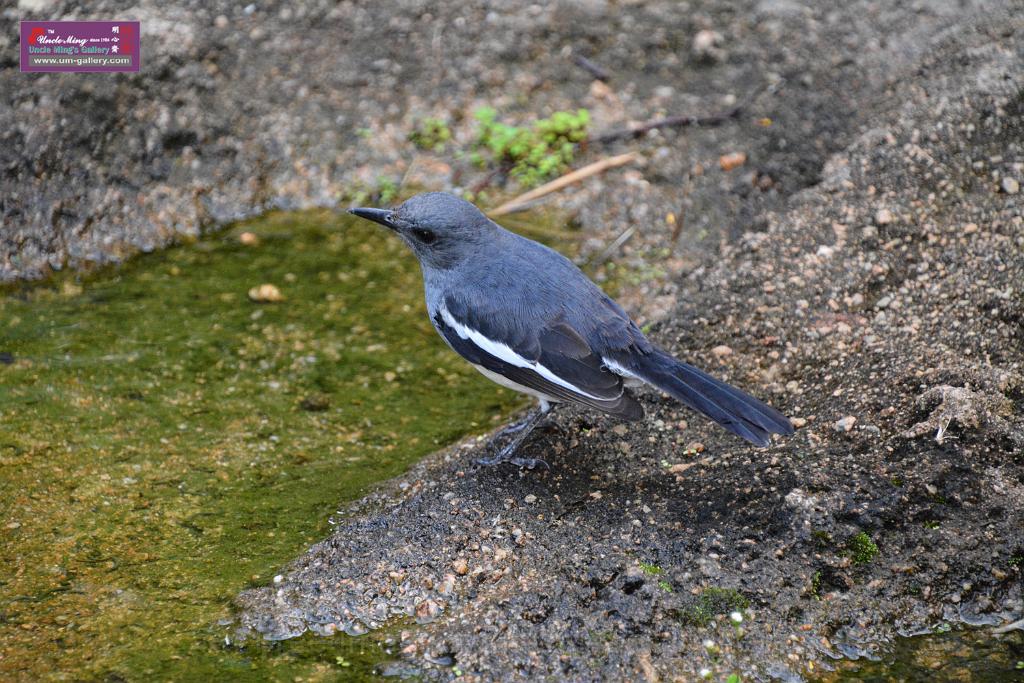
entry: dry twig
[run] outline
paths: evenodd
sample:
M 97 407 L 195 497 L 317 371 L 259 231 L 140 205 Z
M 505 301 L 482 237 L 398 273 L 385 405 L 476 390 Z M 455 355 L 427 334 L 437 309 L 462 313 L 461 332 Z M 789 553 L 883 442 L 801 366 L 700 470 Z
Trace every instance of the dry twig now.
M 583 56 L 578 54 L 573 57 L 575 64 L 589 73 L 597 80 L 607 83 L 610 79 L 610 75 L 608 71 L 599 65 Z
M 499 216 L 525 209 L 528 203 L 609 169 L 628 164 L 638 158 L 637 153 L 631 152 L 626 154 L 605 158 L 566 174 L 552 181 L 523 194 L 503 204 L 489 212 L 489 216 Z
M 738 105 L 725 112 L 707 116 L 695 116 L 691 115 L 667 117 L 648 121 L 636 126 L 607 132 L 589 139 L 590 143 L 604 144 L 623 139 L 635 139 L 653 130 L 663 128 L 677 128 L 693 126 L 703 126 L 707 127 L 720 125 L 728 121 L 738 118 L 742 111 L 742 107 Z
M 760 88 L 744 100 L 733 107 L 721 113 L 703 116 L 685 115 L 668 117 L 650 120 L 636 126 L 614 130 L 589 138 L 588 142 L 598 144 L 605 144 L 624 139 L 635 139 L 653 130 L 663 128 L 676 128 L 696 126 L 714 127 L 739 118 L 744 110 L 766 91 L 774 92 L 783 84 L 784 80 L 777 83 Z

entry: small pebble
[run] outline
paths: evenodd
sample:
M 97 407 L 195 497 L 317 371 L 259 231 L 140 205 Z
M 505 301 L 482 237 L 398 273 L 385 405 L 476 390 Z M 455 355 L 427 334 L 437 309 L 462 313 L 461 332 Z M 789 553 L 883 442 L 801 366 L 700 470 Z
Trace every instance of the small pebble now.
M 695 36 L 692 45 L 692 52 L 694 56 L 700 59 L 710 61 L 717 61 L 724 55 L 719 46 L 725 39 L 719 32 L 708 29 L 705 29 L 698 32 Z
M 747 155 L 741 151 L 727 154 L 720 156 L 719 163 L 722 170 L 727 172 L 744 165 L 747 159 Z
M 533 494 L 529 494 L 524 497 L 524 501 L 528 504 L 532 504 L 537 501 L 537 496 Z
M 427 623 L 434 620 L 442 611 L 440 605 L 433 600 L 427 599 L 415 606 L 416 621 L 419 623 Z
M 1001 182 L 1001 188 L 1004 193 L 1013 195 L 1018 193 L 1020 188 L 1019 182 L 1015 179 L 1011 177 L 1004 177 Z
M 890 224 L 893 220 L 893 216 L 890 210 L 883 208 L 877 211 L 875 215 L 875 221 L 876 225 L 882 226 Z
M 614 100 L 614 93 L 608 85 L 599 80 L 595 80 L 591 83 L 590 92 L 591 97 L 601 100 Z
M 850 432 L 857 421 L 855 416 L 847 416 L 837 420 L 834 424 L 834 429 L 839 432 Z
M 462 558 L 457 558 L 452 564 L 453 568 L 458 575 L 464 575 L 468 573 L 468 564 L 466 560 Z
M 718 345 L 711 349 L 711 352 L 715 357 L 720 358 L 731 355 L 733 351 L 730 346 L 724 345 Z
M 254 302 L 263 303 L 279 302 L 285 300 L 279 289 L 274 284 L 262 284 L 252 288 L 248 292 L 248 298 Z

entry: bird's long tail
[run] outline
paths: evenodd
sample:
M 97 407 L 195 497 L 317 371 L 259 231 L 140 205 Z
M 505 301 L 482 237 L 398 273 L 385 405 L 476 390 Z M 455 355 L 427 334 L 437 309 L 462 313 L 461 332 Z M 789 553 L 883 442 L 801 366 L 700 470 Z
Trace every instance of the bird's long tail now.
M 640 378 L 667 393 L 689 407 L 700 412 L 728 430 L 759 446 L 769 446 L 771 434 L 791 435 L 794 430 L 788 418 L 770 406 L 740 390 L 660 350 L 656 350 L 639 358 L 634 356 L 631 370 Z

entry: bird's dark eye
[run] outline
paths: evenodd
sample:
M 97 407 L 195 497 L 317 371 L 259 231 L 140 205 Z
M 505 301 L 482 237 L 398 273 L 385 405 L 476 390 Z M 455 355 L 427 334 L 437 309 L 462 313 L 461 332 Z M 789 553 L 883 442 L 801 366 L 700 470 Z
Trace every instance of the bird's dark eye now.
M 437 238 L 436 234 L 430 230 L 419 228 L 417 228 L 412 231 L 415 238 L 419 241 L 425 244 L 431 244 L 435 242 Z

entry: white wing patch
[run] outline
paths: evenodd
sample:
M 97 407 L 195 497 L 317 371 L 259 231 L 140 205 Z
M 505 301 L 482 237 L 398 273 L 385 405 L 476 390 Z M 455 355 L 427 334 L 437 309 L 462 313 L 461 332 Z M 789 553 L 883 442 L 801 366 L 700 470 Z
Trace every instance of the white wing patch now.
M 602 357 L 603 365 L 610 371 L 624 378 L 624 386 L 639 386 L 647 383 L 644 380 L 614 361 Z
M 480 365 L 473 364 L 474 368 L 490 380 L 500 385 L 518 392 L 533 396 L 543 403 L 557 403 L 561 400 L 544 393 L 525 386 L 512 381 L 500 374 L 492 371 Z
M 569 383 L 539 363 L 525 359 L 504 343 L 489 339 L 479 332 L 459 323 L 442 303 L 437 309 L 444 322 L 456 332 L 460 338 L 470 341 L 483 351 L 513 366 L 532 370 L 549 381 L 572 391 L 602 403 L 615 400 L 619 397 L 605 398 L 595 396 Z

